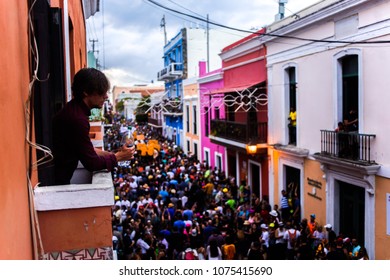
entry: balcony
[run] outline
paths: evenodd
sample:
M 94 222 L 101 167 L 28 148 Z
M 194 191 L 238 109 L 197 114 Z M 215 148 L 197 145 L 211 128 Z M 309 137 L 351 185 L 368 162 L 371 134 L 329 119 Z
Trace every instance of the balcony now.
M 41 186 L 34 189 L 34 205 L 39 223 L 39 228 L 41 244 L 40 249 L 39 258 L 46 260 L 68 260 L 72 259 L 85 260 L 109 260 L 117 258 L 112 246 L 112 235 L 111 216 L 112 206 L 114 203 L 114 193 L 111 172 L 106 171 L 94 172 L 92 173 L 86 170 L 80 162 L 73 175 L 70 185 Z M 103 142 L 102 138 L 102 124 L 100 123 L 91 123 L 91 129 L 90 133 L 95 137 L 91 140 L 96 148 L 101 148 Z
M 261 144 L 267 144 L 267 122 L 257 123 L 240 123 L 224 120 L 211 120 L 211 127 L 210 138 L 214 140 L 217 138 L 224 139 L 245 144 L 249 143 L 251 141 Z
M 175 97 L 177 98 L 167 98 L 163 99 L 162 103 L 161 103 L 163 115 L 177 116 L 181 116 L 183 113 L 183 105 L 181 100 L 180 97 Z
M 183 73 L 183 64 L 181 63 L 171 63 L 159 72 L 157 74 L 157 80 L 160 81 L 167 81 L 179 78 L 180 77 L 182 77 Z
M 370 134 L 361 134 L 353 132 L 338 132 L 326 130 L 321 130 L 321 150 L 320 155 L 323 156 L 351 162 L 355 164 L 366 165 L 372 165 L 376 164 L 371 155 L 371 144 L 376 135 Z
M 162 121 L 161 119 L 157 119 L 149 117 L 148 120 L 148 124 L 155 127 L 162 127 Z
M 70 185 L 63 185 L 43 187 L 37 187 L 34 191 L 34 203 L 39 223 L 39 228 L 41 236 L 41 246 L 40 259 L 49 260 L 70 260 L 74 259 L 83 260 L 110 260 L 114 258 L 114 253 L 112 244 L 111 210 L 114 203 L 114 196 L 112 178 L 110 172 L 99 172 L 91 173 L 79 166 L 72 179 Z

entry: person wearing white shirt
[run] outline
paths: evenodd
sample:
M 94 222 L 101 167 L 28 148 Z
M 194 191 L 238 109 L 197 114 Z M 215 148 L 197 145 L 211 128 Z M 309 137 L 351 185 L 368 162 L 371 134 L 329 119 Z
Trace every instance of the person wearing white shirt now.
M 141 252 L 142 254 L 146 254 L 147 250 L 149 250 L 150 247 L 142 238 L 141 236 L 136 242 L 136 245 L 141 248 Z
M 287 222 L 286 225 L 287 230 L 286 231 L 284 235 L 284 238 L 287 242 L 287 258 L 288 260 L 292 260 L 295 259 L 295 249 L 291 243 L 292 239 L 298 240 L 298 239 L 300 235 L 300 231 L 296 230 L 297 229 L 292 228 L 290 222 Z
M 126 206 L 127 210 L 129 207 L 130 209 L 131 203 L 127 198 L 125 195 L 120 202 L 121 206 Z
M 269 235 L 268 228 L 266 224 L 261 224 L 261 228 L 262 232 L 261 237 L 261 242 L 267 249 L 269 246 Z

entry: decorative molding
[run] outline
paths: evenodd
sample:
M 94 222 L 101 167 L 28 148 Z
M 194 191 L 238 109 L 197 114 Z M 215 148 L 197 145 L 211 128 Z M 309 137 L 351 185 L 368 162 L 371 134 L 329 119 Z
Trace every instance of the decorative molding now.
M 319 3 L 308 8 L 307 11 L 311 8 L 311 13 L 303 16 L 297 20 L 291 22 L 287 22 L 292 20 L 293 16 L 289 17 L 282 21 L 277 22 L 267 27 L 267 33 L 271 32 L 276 35 L 285 35 L 313 25 L 319 21 L 327 19 L 338 14 L 345 14 L 346 10 L 356 7 L 358 5 L 370 2 L 367 0 L 351 0 L 349 1 L 339 1 L 333 4 L 324 7 L 319 5 Z M 267 43 L 278 38 L 270 36 L 265 36 L 261 38 L 265 41 L 262 43 Z M 283 21 L 287 23 L 282 27 Z M 297 13 L 304 13 L 305 10 Z M 275 28 L 273 31 L 273 26 Z
M 215 81 L 218 81 L 223 79 L 223 74 L 222 72 L 218 72 L 218 73 L 211 74 L 203 77 L 201 77 L 196 81 L 200 84 L 207 83 Z
M 267 56 L 267 64 L 270 65 L 281 62 L 291 60 L 298 57 L 301 57 L 338 48 L 340 48 L 351 45 L 343 43 L 329 43 L 313 42 L 311 43 L 305 43 L 298 47 L 289 49 L 285 51 Z M 366 41 L 375 38 L 387 35 L 390 33 L 390 20 L 385 21 L 381 22 L 361 28 L 360 27 L 358 33 L 348 37 L 343 38 L 342 41 Z M 330 37 L 323 38 L 323 40 L 331 40 L 335 38 Z
M 104 247 L 100 248 L 78 249 L 65 251 L 55 252 L 50 252 L 40 256 L 40 259 L 45 260 L 113 260 L 113 247 Z
M 261 57 L 252 58 L 254 59 L 246 60 L 244 61 L 230 66 L 223 68 L 223 72 L 224 71 L 236 68 L 253 63 L 254 62 L 260 61 L 265 59 L 265 56 L 259 56 Z
M 246 42 L 245 42 L 238 46 L 233 48 L 233 49 L 227 51 L 220 54 L 220 56 L 223 61 L 227 61 L 240 57 L 258 50 L 261 50 L 263 47 L 262 42 L 258 39 L 262 36 L 260 35 L 253 38 Z
M 374 195 L 375 193 L 375 176 L 371 175 L 364 175 L 363 178 L 364 180 L 367 184 L 366 190 L 370 195 Z
M 308 156 L 309 154 L 309 150 L 301 148 L 295 147 L 297 146 L 285 145 L 284 145 L 277 144 L 273 145 L 275 150 L 277 150 L 285 154 L 300 158 L 304 158 Z

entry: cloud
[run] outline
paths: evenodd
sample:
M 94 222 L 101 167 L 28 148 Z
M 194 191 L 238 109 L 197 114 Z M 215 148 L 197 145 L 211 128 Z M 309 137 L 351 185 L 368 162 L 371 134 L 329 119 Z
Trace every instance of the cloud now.
M 144 83 L 152 80 L 156 81 L 158 72 L 164 67 L 162 58 L 164 45 L 164 33 L 160 26 L 161 19 L 165 14 L 167 39 L 172 39 L 184 26 L 205 25 L 204 22 L 168 11 L 151 4 L 146 0 L 112 0 L 100 2 L 104 5 L 99 13 L 87 20 L 87 38 L 90 50 L 92 46 L 88 39 L 96 39 L 100 41 L 95 46 L 98 51 L 99 64 L 104 65 L 105 72 L 110 75 L 112 85 L 122 85 L 134 83 Z M 155 0 L 160 4 L 185 13 L 204 18 L 208 15 L 210 20 L 227 26 L 250 31 L 251 27 L 257 29 L 273 22 L 275 15 L 278 11 L 278 0 L 272 0 L 263 1 L 243 0 L 237 1 L 229 0 Z M 290 0 L 286 7 L 286 16 L 312 4 L 318 0 Z M 210 24 L 210 28 L 217 29 L 221 32 L 229 33 L 232 31 Z M 242 39 L 237 36 L 237 40 Z

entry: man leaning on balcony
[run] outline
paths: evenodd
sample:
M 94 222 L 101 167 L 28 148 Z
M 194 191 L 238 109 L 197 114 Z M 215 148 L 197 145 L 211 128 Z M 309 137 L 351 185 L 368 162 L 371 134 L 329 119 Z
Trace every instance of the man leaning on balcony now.
M 117 165 L 118 161 L 130 160 L 133 156 L 135 148 L 122 147 L 118 152 L 114 153 L 95 149 L 90 139 L 89 134 L 90 126 L 89 121 L 89 117 L 93 108 L 101 108 L 108 97 L 107 93 L 109 89 L 110 84 L 106 76 L 99 70 L 92 68 L 82 68 L 74 77 L 72 88 L 73 99 L 65 105 L 63 109 L 53 118 L 53 151 L 55 170 L 55 185 L 69 184 L 75 170 L 76 170 L 79 160 L 89 172 L 107 169 L 109 172 Z

